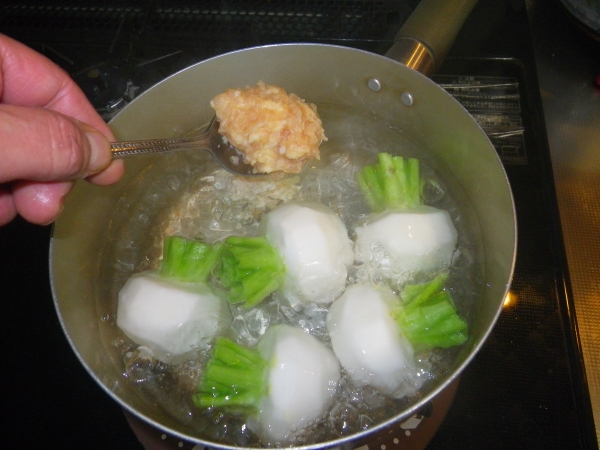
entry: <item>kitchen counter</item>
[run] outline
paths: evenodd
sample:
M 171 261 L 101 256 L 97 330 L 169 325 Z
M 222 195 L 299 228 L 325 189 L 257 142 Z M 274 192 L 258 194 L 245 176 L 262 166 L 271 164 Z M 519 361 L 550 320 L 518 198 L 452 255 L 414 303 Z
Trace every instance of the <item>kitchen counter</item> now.
M 574 307 L 573 316 L 579 331 L 579 344 L 584 364 L 596 429 L 596 435 L 600 438 L 600 88 L 594 82 L 600 74 L 600 43 L 583 32 L 557 2 L 529 0 L 527 4 L 533 38 L 533 44 L 557 195 L 558 206 L 571 285 L 565 287 Z

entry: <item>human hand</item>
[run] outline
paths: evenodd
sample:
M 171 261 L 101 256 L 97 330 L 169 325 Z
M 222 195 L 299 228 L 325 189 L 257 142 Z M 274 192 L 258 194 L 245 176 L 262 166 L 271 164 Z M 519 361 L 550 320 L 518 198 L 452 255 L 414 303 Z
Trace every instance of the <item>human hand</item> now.
M 76 179 L 83 178 L 94 184 L 103 185 L 115 183 L 122 176 L 124 167 L 121 161 L 111 159 L 110 142 L 114 137 L 108 126 L 96 112 L 83 93 L 65 72 L 49 60 L 26 46 L 0 34 L 0 225 L 8 223 L 18 214 L 28 221 L 38 224 L 49 224 L 59 215 L 65 197 L 72 188 Z

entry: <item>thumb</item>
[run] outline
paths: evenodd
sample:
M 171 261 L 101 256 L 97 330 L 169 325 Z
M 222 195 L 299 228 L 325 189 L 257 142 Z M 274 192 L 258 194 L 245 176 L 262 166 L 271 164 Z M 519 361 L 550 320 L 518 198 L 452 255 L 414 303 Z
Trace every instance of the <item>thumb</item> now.
M 100 172 L 111 163 L 110 143 L 106 137 L 92 127 L 62 114 L 40 108 L 21 107 L 10 105 L 0 105 L 0 153 L 4 161 L 0 166 L 0 184 L 16 180 L 46 181 L 69 180 L 86 177 Z

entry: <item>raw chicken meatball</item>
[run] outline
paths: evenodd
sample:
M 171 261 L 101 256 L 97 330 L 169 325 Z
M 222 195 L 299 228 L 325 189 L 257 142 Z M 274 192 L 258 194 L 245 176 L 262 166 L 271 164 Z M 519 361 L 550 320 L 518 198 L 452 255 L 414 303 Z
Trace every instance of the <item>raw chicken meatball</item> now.
M 282 88 L 260 82 L 256 86 L 239 89 L 230 89 L 216 96 L 211 102 L 220 123 L 219 132 L 244 154 L 246 162 L 254 166 L 255 173 L 267 173 L 279 171 L 289 173 L 298 173 L 311 158 L 319 159 L 319 146 L 326 138 L 315 104 L 309 104 L 294 94 L 289 94 Z

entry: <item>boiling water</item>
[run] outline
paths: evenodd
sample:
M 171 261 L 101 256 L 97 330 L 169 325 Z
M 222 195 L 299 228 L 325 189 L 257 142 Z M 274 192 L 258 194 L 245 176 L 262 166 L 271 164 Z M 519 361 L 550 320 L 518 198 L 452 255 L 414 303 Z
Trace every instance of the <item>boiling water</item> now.
M 244 425 L 244 418 L 212 410 L 200 410 L 190 401 L 208 354 L 200 351 L 195 357 L 176 364 L 167 364 L 154 360 L 147 350 L 132 343 L 116 326 L 117 293 L 133 273 L 158 267 L 164 236 L 175 234 L 212 242 L 233 235 L 256 235 L 261 216 L 281 203 L 292 200 L 320 202 L 340 216 L 353 238 L 353 229 L 370 213 L 356 181 L 357 172 L 365 165 L 375 163 L 378 151 L 420 158 L 423 177 L 429 180 L 425 203 L 448 210 L 459 233 L 459 252 L 453 264 L 448 287 L 453 293 L 459 313 L 468 320 L 472 306 L 479 299 L 482 273 L 477 224 L 455 181 L 437 173 L 435 162 L 417 140 L 383 122 L 378 118 L 331 105 L 319 105 L 319 111 L 329 140 L 321 148 L 321 161 L 315 161 L 299 175 L 272 175 L 250 178 L 237 177 L 223 170 L 205 153 L 186 152 L 161 157 L 160 163 L 141 172 L 126 189 L 112 218 L 99 270 L 97 305 L 105 327 L 110 327 L 111 344 L 125 378 L 136 384 L 149 403 L 156 403 L 204 440 L 242 446 L 259 447 L 278 444 L 260 442 Z M 296 436 L 293 445 L 306 445 L 344 437 L 367 429 L 400 413 L 421 398 L 428 386 L 428 381 L 449 372 L 458 349 L 421 353 L 419 376 L 426 380 L 422 390 L 400 400 L 386 398 L 373 389 L 354 385 L 346 375 L 342 378 L 335 403 L 325 416 Z M 254 346 L 270 325 L 285 323 L 302 328 L 330 346 L 325 321 L 327 307 L 320 305 L 289 305 L 275 294 L 250 311 L 232 305 L 233 323 L 225 334 L 243 345 Z M 357 265 L 349 270 L 348 283 L 360 278 L 361 267 Z

